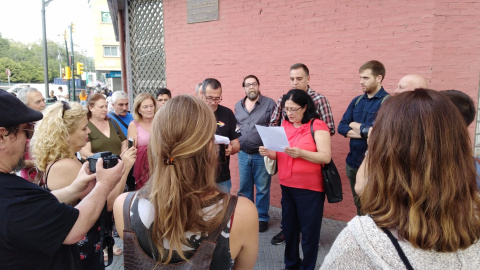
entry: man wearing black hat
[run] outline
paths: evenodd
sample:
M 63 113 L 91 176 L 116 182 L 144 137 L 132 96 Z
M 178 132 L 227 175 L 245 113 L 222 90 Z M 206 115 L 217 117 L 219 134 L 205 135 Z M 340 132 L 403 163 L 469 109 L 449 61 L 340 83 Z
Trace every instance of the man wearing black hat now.
M 0 224 L 0 269 L 81 269 L 79 262 L 80 258 L 75 245 L 94 224 L 100 215 L 108 195 L 118 182 L 124 170 L 123 161 L 119 161 L 118 165 L 110 169 L 103 169 L 103 163 L 100 159 L 96 167 L 97 173 L 91 175 L 85 163 L 74 182 L 69 186 L 51 193 L 32 183 L 11 173 L 11 172 L 22 168 L 26 142 L 33 134 L 33 126 L 31 122 L 37 121 L 43 118 L 41 113 L 29 108 L 18 99 L 4 90 L 0 90 Z M 83 198 L 79 204 L 74 207 L 61 203 L 80 199 Z

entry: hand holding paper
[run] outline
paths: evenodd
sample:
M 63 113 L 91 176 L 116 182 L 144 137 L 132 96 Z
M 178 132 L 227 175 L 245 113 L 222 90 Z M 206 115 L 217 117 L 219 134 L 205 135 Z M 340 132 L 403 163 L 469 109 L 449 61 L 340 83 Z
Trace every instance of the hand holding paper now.
M 284 152 L 284 148 L 289 147 L 289 143 L 285 131 L 283 127 L 267 127 L 255 125 L 257 130 L 266 149 L 280 152 Z

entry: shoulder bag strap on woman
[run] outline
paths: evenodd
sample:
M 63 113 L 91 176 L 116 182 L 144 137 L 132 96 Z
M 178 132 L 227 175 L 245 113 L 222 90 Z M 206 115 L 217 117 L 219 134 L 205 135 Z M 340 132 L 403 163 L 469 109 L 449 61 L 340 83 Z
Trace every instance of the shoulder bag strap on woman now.
M 404 253 L 398 242 L 398 241 L 387 228 L 381 228 L 389 238 L 394 246 L 398 253 L 400 258 L 408 270 L 413 270 L 413 268 L 410 263 L 408 259 Z
M 340 175 L 332 159 L 329 163 L 322 165 L 322 174 L 324 182 L 324 188 L 326 195 L 328 203 L 337 203 L 343 201 L 343 196 L 342 185 Z M 313 125 L 315 119 L 312 119 L 310 125 L 310 129 L 312 137 L 316 145 L 314 134 Z

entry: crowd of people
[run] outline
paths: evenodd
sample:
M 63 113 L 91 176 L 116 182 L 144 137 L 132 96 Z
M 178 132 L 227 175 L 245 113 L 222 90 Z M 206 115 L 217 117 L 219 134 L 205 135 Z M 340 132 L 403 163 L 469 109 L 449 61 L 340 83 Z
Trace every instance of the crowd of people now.
M 257 260 L 259 234 L 268 230 L 271 178 L 265 166 L 265 158 L 277 161 L 279 183 L 281 187 L 282 229 L 270 242 L 275 245 L 285 243 L 284 263 L 286 269 L 316 269 L 325 197 L 322 164 L 328 164 L 332 157 L 331 137 L 336 133 L 332 112 L 327 98 L 310 88 L 310 72 L 306 65 L 299 63 L 290 66 L 291 89 L 276 101 L 261 94 L 259 77 L 252 75 L 244 77 L 241 86 L 246 95 L 235 104 L 234 111 L 222 105 L 222 85 L 216 78 L 208 78 L 195 86 L 195 96 L 183 95 L 173 97 L 170 90 L 160 87 L 154 94 L 144 93 L 136 95 L 130 114 L 128 95 L 118 90 L 107 97 L 99 93 L 81 93 L 80 103 L 68 102 L 68 96 L 47 108 L 40 92 L 31 88 L 20 91 L 17 97 L 0 90 L 0 213 L 4 218 L 0 222 L 0 267 L 7 269 L 104 269 L 103 234 L 102 212 L 106 213 L 124 240 L 125 269 L 137 269 L 141 264 L 145 269 L 165 265 L 191 264 L 198 269 L 253 269 Z M 338 133 L 351 141 L 345 168 L 358 214 L 338 236 L 323 263 L 321 269 L 401 269 L 480 268 L 480 227 L 479 164 L 475 161 L 467 128 L 475 118 L 476 108 L 472 99 L 458 90 L 436 91 L 428 89 L 428 81 L 420 75 L 412 74 L 402 77 L 391 96 L 382 86 L 386 71 L 381 62 L 372 59 L 359 67 L 361 94 L 351 100 L 337 128 Z M 255 126 L 283 126 L 289 145 L 282 152 L 265 147 Z M 230 156 L 238 154 L 239 189 L 236 195 L 231 194 Z M 119 157 L 118 162 L 104 168 L 105 157 L 97 160 L 94 174 L 88 165 L 93 154 L 106 151 Z M 10 173 L 22 169 L 22 178 Z M 220 136 L 229 143 L 218 143 Z

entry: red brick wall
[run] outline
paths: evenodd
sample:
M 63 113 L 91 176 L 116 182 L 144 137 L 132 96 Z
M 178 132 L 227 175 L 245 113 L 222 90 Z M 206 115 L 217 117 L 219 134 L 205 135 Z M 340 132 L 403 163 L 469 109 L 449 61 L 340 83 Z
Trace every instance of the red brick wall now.
M 358 71 L 359 66 L 368 60 L 375 59 L 384 63 L 387 72 L 383 85 L 388 92 L 392 93 L 400 77 L 409 73 L 419 73 L 429 79 L 431 88 L 440 90 L 454 88 L 465 91 L 476 100 L 478 96 L 480 57 L 480 4 L 470 0 L 445 0 L 405 1 L 387 0 L 365 1 L 361 0 L 287 1 L 271 0 L 259 1 L 253 0 L 235 1 L 219 0 L 220 21 L 187 24 L 187 1 L 164 0 L 164 14 L 167 86 L 175 94 L 193 94 L 195 85 L 207 77 L 216 77 L 223 85 L 223 105 L 233 109 L 235 102 L 243 97 L 242 78 L 251 73 L 259 77 L 263 94 L 276 100 L 290 89 L 289 76 L 289 66 L 297 62 L 305 63 L 311 71 L 311 87 L 329 99 L 337 126 L 351 99 L 360 94 Z M 326 204 L 325 217 L 343 220 L 348 220 L 355 215 L 349 184 L 345 174 L 345 158 L 348 151 L 348 139 L 336 134 L 332 139 L 332 152 L 338 168 L 343 174 L 345 196 L 343 202 L 338 204 Z M 280 196 L 278 178 L 274 177 L 272 184 L 272 205 L 280 207 Z M 238 190 L 238 167 L 236 157 L 231 160 L 233 191 Z M 474 125 L 470 129 L 473 136 Z

